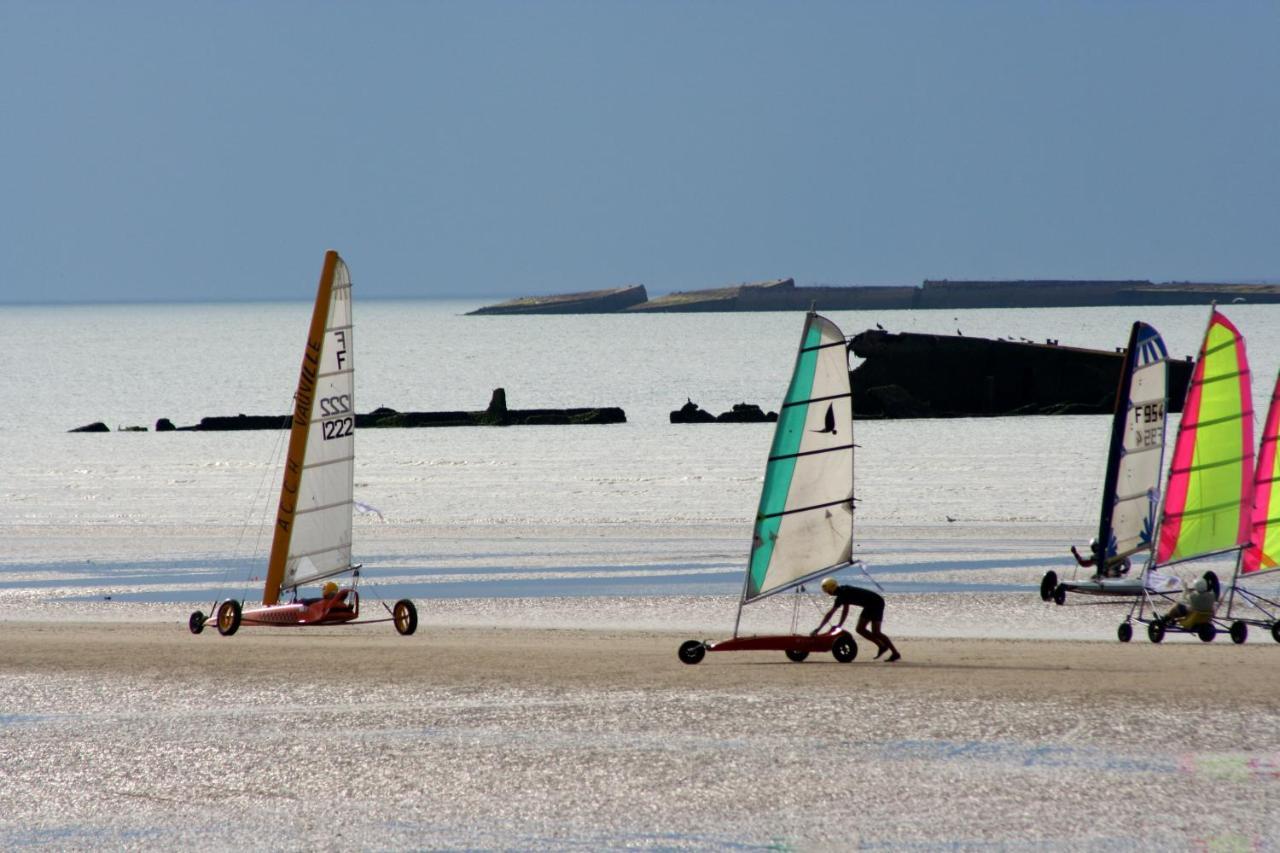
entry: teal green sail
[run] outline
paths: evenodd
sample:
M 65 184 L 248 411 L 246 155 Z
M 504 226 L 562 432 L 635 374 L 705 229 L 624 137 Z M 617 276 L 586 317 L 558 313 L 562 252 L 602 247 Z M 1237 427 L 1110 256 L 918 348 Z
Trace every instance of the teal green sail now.
M 852 406 L 845 338 L 839 327 L 826 318 L 811 312 L 807 317 L 791 381 L 781 407 L 769 456 L 755 525 L 749 564 L 742 599 L 743 603 L 785 590 L 817 575 L 850 564 L 853 527 L 853 459 Z

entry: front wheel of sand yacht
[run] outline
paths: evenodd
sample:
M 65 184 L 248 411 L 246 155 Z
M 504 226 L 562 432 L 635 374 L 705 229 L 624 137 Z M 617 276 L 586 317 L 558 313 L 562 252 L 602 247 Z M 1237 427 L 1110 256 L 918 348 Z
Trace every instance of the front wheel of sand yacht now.
M 1065 604 L 1067 591 L 1065 585 L 1059 583 L 1054 590 L 1052 595 L 1054 603 L 1060 606 Z
M 1117 630 L 1117 634 L 1118 640 L 1122 643 L 1128 643 L 1132 639 L 1133 631 L 1132 625 L 1128 622 L 1125 622 L 1120 624 Z
M 1050 570 L 1043 576 L 1040 586 L 1040 596 L 1043 601 L 1049 602 L 1053 597 L 1058 584 L 1058 577 L 1055 571 Z
M 206 622 L 206 618 L 202 611 L 196 610 L 189 616 L 188 626 L 191 633 L 197 635 L 203 632 Z
M 789 649 L 785 651 L 786 657 L 791 661 L 797 663 L 803 662 L 809 655 L 808 651 L 797 649 Z
M 685 642 L 679 647 L 678 654 L 679 660 L 684 663 L 690 665 L 698 664 L 702 660 L 706 652 L 705 644 L 699 641 L 691 640 Z
M 241 624 L 242 610 L 240 603 L 233 599 L 228 599 L 219 606 L 217 613 L 217 629 L 222 636 L 230 636 L 236 633 Z
M 841 663 L 848 663 L 853 661 L 857 655 L 857 645 L 852 636 L 847 632 L 841 632 L 834 641 L 831 652 L 834 658 Z
M 1229 634 L 1232 642 L 1238 645 L 1246 642 L 1248 635 L 1248 627 L 1246 623 L 1242 621 L 1234 621 L 1230 627 Z
M 1163 624 L 1159 622 L 1153 622 L 1148 625 L 1147 633 L 1150 641 L 1157 644 L 1161 642 L 1164 638 L 1165 632 L 1165 628 Z
M 1271 629 L 1271 633 L 1274 640 L 1278 643 L 1280 643 L 1280 622 L 1272 623 Z
M 393 623 L 397 632 L 401 635 L 408 636 L 415 633 L 418 622 L 416 606 L 409 599 L 401 599 L 393 607 Z

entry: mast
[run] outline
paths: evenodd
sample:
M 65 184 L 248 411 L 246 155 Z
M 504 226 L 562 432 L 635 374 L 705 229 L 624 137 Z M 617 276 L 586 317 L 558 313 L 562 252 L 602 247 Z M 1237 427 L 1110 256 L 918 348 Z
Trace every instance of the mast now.
M 1124 436 L 1130 404 L 1130 383 L 1132 379 L 1140 322 L 1133 322 L 1117 389 L 1103 493 L 1098 533 L 1095 542 L 1095 564 L 1101 573 L 1103 569 L 1111 535 L 1111 523 L 1116 500 L 1116 491 L 1121 459 L 1124 452 Z
M 329 250 L 325 256 L 294 399 L 295 404 L 277 514 L 263 595 L 263 605 L 277 604 L 293 530 L 298 491 L 305 462 L 308 434 L 312 418 L 321 355 L 328 319 L 334 275 L 340 259 L 336 251 Z

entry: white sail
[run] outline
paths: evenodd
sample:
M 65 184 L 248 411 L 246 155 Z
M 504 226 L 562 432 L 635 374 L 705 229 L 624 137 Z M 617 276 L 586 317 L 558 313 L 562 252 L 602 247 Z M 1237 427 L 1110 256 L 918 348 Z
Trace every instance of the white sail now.
M 1118 453 L 1115 481 L 1107 484 L 1113 491 L 1111 497 L 1110 536 L 1103 541 L 1108 559 L 1123 557 L 1152 547 L 1163 465 L 1165 434 L 1167 383 L 1167 351 L 1160 335 L 1149 325 L 1136 323 L 1126 357 L 1130 363 L 1128 399 L 1119 403 L 1121 410 L 1116 419 L 1113 453 Z
M 336 261 L 319 355 L 316 360 L 314 394 L 296 496 L 293 521 L 281 587 L 291 588 L 344 571 L 351 566 L 355 421 L 351 281 L 345 262 Z M 299 394 L 305 393 L 300 383 Z
M 807 318 L 790 385 L 782 405 L 770 453 L 755 526 L 751 555 L 742 599 L 744 603 L 787 588 L 826 569 L 850 563 L 853 522 L 853 449 L 851 393 L 845 339 L 838 326 L 813 312 Z

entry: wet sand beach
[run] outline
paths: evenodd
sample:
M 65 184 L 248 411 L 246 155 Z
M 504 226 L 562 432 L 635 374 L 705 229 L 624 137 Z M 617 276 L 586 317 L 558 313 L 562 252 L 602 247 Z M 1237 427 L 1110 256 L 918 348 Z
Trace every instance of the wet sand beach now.
M 904 661 L 873 662 L 866 642 L 851 665 L 821 654 L 795 665 L 778 653 L 712 653 L 698 666 L 681 665 L 674 651 L 687 632 L 422 626 L 414 637 L 398 638 L 387 625 L 303 631 L 244 629 L 235 637 L 191 636 L 179 623 L 0 622 L 0 845 L 60 848 L 188 846 L 298 848 L 775 848 L 924 847 L 1259 849 L 1277 845 L 1280 787 L 1280 649 L 1266 637 L 1243 646 L 1172 639 L 1166 644 L 899 637 Z

